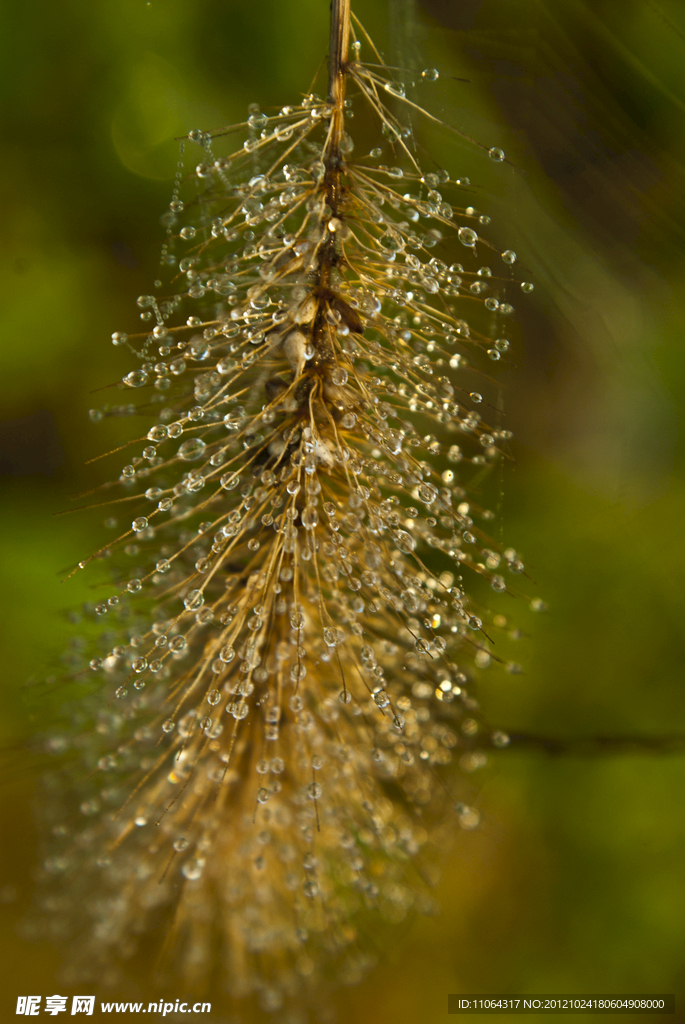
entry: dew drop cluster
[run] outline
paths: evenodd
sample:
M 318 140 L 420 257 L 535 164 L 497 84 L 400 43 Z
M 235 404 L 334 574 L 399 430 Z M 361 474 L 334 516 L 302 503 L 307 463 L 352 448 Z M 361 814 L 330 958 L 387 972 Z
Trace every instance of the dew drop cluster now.
M 134 364 L 119 383 L 123 401 L 91 411 L 91 419 L 131 415 L 141 427 L 102 495 L 112 502 L 102 548 L 86 561 L 98 577 L 95 600 L 85 609 L 92 639 L 72 652 L 74 673 L 91 691 L 75 715 L 80 731 L 49 737 L 48 749 L 78 754 L 77 782 L 57 783 L 51 804 L 57 847 L 43 867 L 55 881 L 53 931 L 72 931 L 93 971 L 114 972 L 160 920 L 171 934 L 166 954 L 187 983 L 201 987 L 219 967 L 233 996 L 255 995 L 272 1010 L 327 970 L 349 984 L 374 962 L 373 945 L 363 943 L 363 923 L 372 911 L 393 922 L 433 903 L 407 866 L 426 844 L 447 806 L 464 830 L 478 825 L 478 812 L 454 793 L 508 737 L 486 724 L 476 696 L 478 674 L 489 667 L 520 671 L 498 653 L 498 638 L 511 629 L 494 603 L 517 596 L 525 568 L 517 552 L 492 539 L 494 513 L 480 504 L 481 479 L 507 455 L 509 437 L 487 395 L 493 362 L 510 358 L 516 252 L 498 252 L 484 236 L 489 218 L 475 209 L 469 179 L 443 169 L 422 170 L 410 129 L 400 118 L 404 89 L 385 72 L 363 66 L 355 44 L 342 112 L 314 94 L 273 114 L 251 106 L 245 123 L 219 132 L 192 131 L 182 147 L 174 195 L 161 221 L 166 232 L 158 289 L 139 297 L 128 330 L 112 333 L 112 343 L 130 349 Z M 375 128 L 379 145 L 358 154 L 346 127 L 355 111 Z

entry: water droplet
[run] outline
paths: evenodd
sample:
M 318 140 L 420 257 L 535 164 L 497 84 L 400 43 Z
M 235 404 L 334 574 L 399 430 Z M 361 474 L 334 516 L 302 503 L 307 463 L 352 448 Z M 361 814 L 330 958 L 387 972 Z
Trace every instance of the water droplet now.
M 191 461 L 199 458 L 203 453 L 206 446 L 205 442 L 198 438 L 192 438 L 182 443 L 178 450 L 178 456 L 185 461 Z
M 314 529 L 318 524 L 319 520 L 318 511 L 314 508 L 305 508 L 301 515 L 301 521 L 303 526 L 307 529 Z
M 196 858 L 193 858 L 184 864 L 181 871 L 185 878 L 192 881 L 200 878 L 203 872 L 204 864 L 204 860 Z
M 473 229 L 466 227 L 461 227 L 458 231 L 459 240 L 467 247 L 474 247 L 478 239 L 477 233 Z
M 413 536 L 404 530 L 397 530 L 394 535 L 394 538 L 400 551 L 406 554 L 408 554 L 414 551 L 416 546 L 416 542 Z
M 192 611 L 198 610 L 204 603 L 204 596 L 201 590 L 191 590 L 184 598 L 183 602 L 186 609 Z
M 480 815 L 476 810 L 463 804 L 458 804 L 456 809 L 459 817 L 459 822 L 462 828 L 466 830 L 471 830 L 477 827 L 480 821 Z
M 325 628 L 323 631 L 323 637 L 327 646 L 334 647 L 341 643 L 343 638 L 341 632 L 334 628 Z
M 130 387 L 139 387 L 144 385 L 147 383 L 148 377 L 147 373 L 142 370 L 133 370 L 123 378 L 123 382 Z
M 433 502 L 439 494 L 436 487 L 428 483 L 424 483 L 419 486 L 418 491 L 419 496 L 424 503 L 429 504 Z
M 267 122 L 267 116 L 259 110 L 249 116 L 247 122 L 248 126 L 253 129 L 262 129 Z M 259 177 L 263 180 L 263 176 Z
M 490 148 L 488 154 L 491 159 L 496 162 L 502 162 L 505 158 L 505 154 L 502 148 L 494 147 Z

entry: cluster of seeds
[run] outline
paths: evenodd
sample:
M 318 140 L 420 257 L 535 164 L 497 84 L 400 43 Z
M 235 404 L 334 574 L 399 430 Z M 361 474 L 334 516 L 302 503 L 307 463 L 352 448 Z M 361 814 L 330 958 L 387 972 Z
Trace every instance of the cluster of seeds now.
M 132 411 L 149 419 L 118 479 L 104 488 L 115 513 L 106 524 L 120 533 L 87 561 L 112 570 L 89 614 L 102 628 L 87 671 L 98 686 L 80 710 L 78 813 L 59 781 L 52 802 L 60 847 L 44 864 L 59 888 L 48 900 L 57 929 L 76 928 L 87 959 L 105 980 L 137 947 L 140 935 L 162 923 L 173 969 L 198 990 L 219 972 L 233 996 L 256 993 L 266 1009 L 275 1009 L 332 963 L 342 981 L 355 981 L 373 959 L 357 932 L 368 906 L 394 922 L 429 899 L 406 872 L 445 806 L 455 805 L 463 827 L 477 825 L 477 812 L 454 797 L 455 765 L 467 774 L 484 765 L 486 747 L 506 745 L 507 736 L 488 728 L 471 693 L 478 671 L 498 660 L 496 639 L 507 623 L 485 603 L 487 590 L 514 593 L 524 565 L 488 536 L 494 515 L 474 500 L 470 483 L 503 456 L 510 434 L 479 411 L 496 412 L 472 383 L 509 350 L 505 328 L 516 289 L 514 252 L 499 253 L 479 235 L 489 220 L 470 205 L 470 183 L 439 168 L 424 173 L 417 161 L 413 135 L 383 101 L 414 106 L 387 72 L 363 66 L 356 42 L 346 72 L 349 98 L 327 103 L 314 94 L 270 117 L 253 106 L 245 123 L 217 133 L 190 132 L 169 210 L 157 294 L 138 298 L 143 333 L 113 334 L 139 361 L 119 385 L 138 401 L 92 412 L 92 419 Z M 358 157 L 343 123 L 355 104 L 366 104 L 384 143 Z M 48 744 L 60 752 L 67 740 L 53 735 Z

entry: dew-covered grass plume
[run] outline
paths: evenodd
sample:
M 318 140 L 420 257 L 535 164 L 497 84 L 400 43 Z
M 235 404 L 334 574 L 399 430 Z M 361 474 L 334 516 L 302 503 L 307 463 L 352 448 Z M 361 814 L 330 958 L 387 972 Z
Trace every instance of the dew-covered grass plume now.
M 158 946 L 160 970 L 189 989 L 255 996 L 272 1010 L 325 977 L 354 982 L 373 961 L 373 915 L 397 922 L 429 900 L 418 863 L 435 825 L 449 814 L 470 829 L 479 816 L 460 796 L 460 778 L 483 765 L 488 747 L 506 744 L 508 737 L 487 725 L 473 694 L 479 671 L 499 660 L 497 640 L 506 620 L 492 610 L 486 594 L 515 593 L 524 565 L 490 536 L 494 518 L 469 485 L 505 456 L 510 435 L 472 385 L 479 372 L 486 386 L 509 347 L 506 328 L 518 282 L 513 251 L 499 252 L 482 235 L 489 219 L 474 208 L 469 182 L 434 164 L 427 168 L 404 117 L 421 112 L 360 30 L 358 40 L 344 0 L 334 4 L 328 97 L 312 94 L 271 114 L 251 105 L 246 122 L 217 132 L 190 131 L 167 214 L 161 282 L 138 302 L 142 331 L 115 332 L 113 342 L 130 350 L 134 364 L 121 383 L 144 431 L 130 443 L 118 478 L 97 492 L 119 534 L 84 562 L 101 595 L 87 611 L 100 629 L 75 676 L 88 685 L 72 726 L 48 738 L 50 749 L 77 753 L 52 782 L 49 804 L 55 846 L 44 863 L 52 931 L 69 936 L 77 969 L 116 985 L 119 967 L 143 947 Z M 356 153 L 348 121 L 351 111 L 379 139 L 370 151 Z

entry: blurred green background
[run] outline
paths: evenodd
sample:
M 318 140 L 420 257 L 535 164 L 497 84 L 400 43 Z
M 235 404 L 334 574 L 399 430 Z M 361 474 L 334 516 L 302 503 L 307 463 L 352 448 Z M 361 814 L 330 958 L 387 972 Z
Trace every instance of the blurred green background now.
M 497 245 L 516 249 L 536 292 L 518 301 L 511 365 L 500 365 L 507 424 L 514 432 L 514 457 L 491 492 L 502 506 L 504 538 L 520 551 L 549 612 L 540 617 L 521 605 L 511 613 L 526 635 L 519 642 L 523 676 L 484 675 L 480 699 L 497 726 L 544 737 L 659 736 L 683 733 L 685 526 L 682 419 L 685 406 L 685 173 L 685 14 L 678 0 L 426 0 L 360 0 L 357 9 L 391 63 L 440 69 L 440 80 L 416 95 L 434 111 L 486 145 L 503 146 L 511 163 L 492 167 L 479 151 L 438 131 L 422 138 L 454 174 L 471 176 Z M 79 582 L 60 583 L 60 571 L 90 551 L 101 534 L 101 520 L 77 515 L 54 519 L 73 493 L 101 478 L 84 462 L 127 434 L 126 420 L 89 424 L 86 410 L 103 399 L 91 393 L 131 369 L 124 354 L 109 345 L 110 332 L 135 327 L 135 298 L 156 276 L 161 214 L 169 202 L 179 134 L 242 119 L 248 102 L 280 106 L 308 89 L 327 49 L 327 0 L 111 0 L 100 4 L 36 2 L 2 8 L 4 131 L 0 361 L 1 615 L 2 849 L 0 865 L 2 1013 L 9 1021 L 18 994 L 59 992 L 60 951 L 20 940 L 14 931 L 30 900 L 37 839 L 31 802 L 41 763 L 26 750 L 26 740 L 41 724 L 40 706 L 28 712 L 21 696 L 25 679 L 56 662 L 68 636 L 63 612 L 88 596 Z M 554 757 L 532 749 L 502 751 L 472 783 L 483 826 L 464 834 L 445 863 L 436 894 L 443 912 L 402 929 L 367 982 L 337 999 L 337 1021 L 445 1022 L 447 992 L 675 992 L 685 1020 L 685 824 L 682 813 L 685 759 L 667 752 L 586 754 L 572 751 Z

